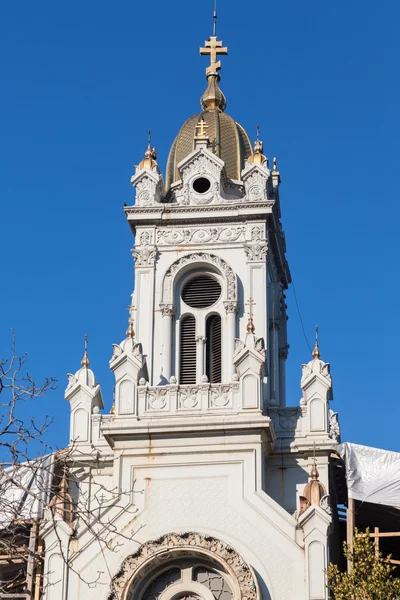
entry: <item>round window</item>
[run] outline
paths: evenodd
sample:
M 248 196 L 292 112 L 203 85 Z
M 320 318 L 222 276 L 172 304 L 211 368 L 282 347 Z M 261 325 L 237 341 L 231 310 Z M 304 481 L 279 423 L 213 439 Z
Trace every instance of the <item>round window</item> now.
M 211 183 L 207 178 L 203 177 L 198 177 L 200 178 L 195 179 L 193 183 L 193 187 L 194 191 L 200 194 L 203 194 L 210 190 L 211 184 Z
M 221 287 L 218 281 L 209 275 L 205 274 L 203 275 L 199 275 L 188 281 L 186 285 L 184 285 L 181 296 L 183 301 L 189 306 L 193 308 L 208 308 L 217 302 L 221 295 Z

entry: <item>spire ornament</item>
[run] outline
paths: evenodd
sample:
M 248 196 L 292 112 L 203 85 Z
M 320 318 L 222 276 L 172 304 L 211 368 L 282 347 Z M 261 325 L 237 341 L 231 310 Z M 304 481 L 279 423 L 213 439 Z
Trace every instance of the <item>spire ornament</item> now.
M 253 319 L 253 308 L 256 304 L 252 298 L 250 297 L 249 301 L 246 304 L 246 306 L 249 306 L 249 318 L 247 326 L 247 332 L 250 334 L 254 334 L 255 330 Z
M 264 164 L 266 161 L 268 167 L 268 160 L 263 153 L 263 142 L 259 139 L 260 133 L 260 127 L 261 126 L 257 125 L 256 132 L 256 140 L 254 145 L 253 154 L 248 158 L 249 164 Z
M 135 336 L 134 325 L 133 312 L 135 307 L 131 304 L 127 309 L 129 311 L 128 328 L 126 332 L 127 338 L 134 340 L 134 334 Z
M 151 147 L 151 132 L 152 131 L 148 130 L 148 145 L 147 149 L 145 153 L 145 157 L 139 164 L 139 168 L 143 169 L 144 168 L 151 169 L 156 166 L 159 167 L 156 161 L 157 157 L 157 152 L 156 147 Z
M 313 358 L 319 360 L 321 355 L 320 353 L 319 344 L 319 329 L 317 324 L 316 327 L 316 336 L 315 345 L 312 354 Z
M 226 99 L 219 87 L 220 76 L 218 72 L 221 68 L 221 61 L 217 60 L 219 56 L 228 55 L 228 48 L 223 46 L 223 42 L 217 39 L 216 30 L 217 13 L 215 4 L 213 34 L 205 43 L 204 47 L 200 47 L 200 56 L 210 56 L 210 64 L 206 71 L 206 77 L 208 82 L 208 86 L 201 99 L 201 105 L 204 110 L 210 110 L 217 109 L 224 111 L 226 107 Z
M 89 367 L 90 363 L 88 356 L 88 334 L 85 334 L 84 337 L 84 354 L 82 359 L 81 362 L 82 367 L 87 369 Z

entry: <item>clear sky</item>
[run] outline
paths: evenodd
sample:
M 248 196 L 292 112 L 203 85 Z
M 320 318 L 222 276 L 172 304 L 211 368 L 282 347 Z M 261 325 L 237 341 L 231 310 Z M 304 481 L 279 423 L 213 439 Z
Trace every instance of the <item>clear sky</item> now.
M 205 83 L 206 59 L 199 56 L 199 47 L 211 33 L 213 0 L 138 1 L 73 0 L 66 2 L 24 0 L 0 3 L 1 96 L 0 167 L 1 233 L 0 355 L 6 356 L 11 342 L 10 329 L 15 328 L 20 352 L 29 352 L 29 373 L 39 382 L 46 374 L 59 380 L 58 389 L 42 401 L 26 406 L 26 414 L 53 414 L 55 421 L 48 441 L 62 447 L 68 440 L 69 404 L 63 399 L 67 372 L 76 372 L 81 361 L 84 332 L 89 334 L 91 365 L 103 387 L 106 409 L 110 410 L 113 379 L 107 367 L 113 344 L 123 340 L 133 281 L 132 238 L 121 207 L 134 201 L 129 179 L 146 148 L 147 128 L 151 128 L 163 170 L 170 145 L 184 120 L 197 112 Z M 266 155 L 277 156 L 282 179 L 281 202 L 290 266 L 307 335 L 312 345 L 315 323 L 319 324 L 322 358 L 331 363 L 334 386 L 334 410 L 339 411 L 343 440 L 400 451 L 398 371 L 399 303 L 398 169 L 400 84 L 398 79 L 400 5 L 394 0 L 321 1 L 295 2 L 219 0 L 218 34 L 229 48 L 229 57 L 224 57 L 221 86 L 228 99 L 227 112 L 242 124 L 253 139 L 259 122 Z M 291 288 L 287 295 L 289 314 L 288 404 L 299 404 L 301 365 L 310 359 Z

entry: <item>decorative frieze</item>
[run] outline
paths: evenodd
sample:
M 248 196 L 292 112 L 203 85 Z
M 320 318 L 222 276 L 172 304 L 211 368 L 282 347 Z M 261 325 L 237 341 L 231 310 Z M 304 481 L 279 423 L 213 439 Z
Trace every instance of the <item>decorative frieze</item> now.
M 245 239 L 245 227 L 239 226 L 237 227 L 217 227 L 209 228 L 205 227 L 199 228 L 198 227 L 179 229 L 163 229 L 157 231 L 157 243 L 169 245 L 190 244 L 199 244 L 223 242 L 237 242 Z
M 275 429 L 286 430 L 296 430 L 297 422 L 301 415 L 301 411 L 299 407 L 290 408 L 292 407 L 282 408 L 269 408 L 269 415 L 272 419 L 274 424 Z

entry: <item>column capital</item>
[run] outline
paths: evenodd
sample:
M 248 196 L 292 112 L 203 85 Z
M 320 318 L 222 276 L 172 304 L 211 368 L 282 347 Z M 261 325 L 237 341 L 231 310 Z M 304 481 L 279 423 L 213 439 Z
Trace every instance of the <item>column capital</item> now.
M 160 304 L 160 309 L 163 317 L 169 317 L 171 318 L 175 316 L 175 306 L 171 304 Z
M 237 314 L 238 310 L 238 303 L 235 301 L 226 301 L 224 302 L 224 306 L 226 313 L 226 314 L 233 313 L 233 314 Z

